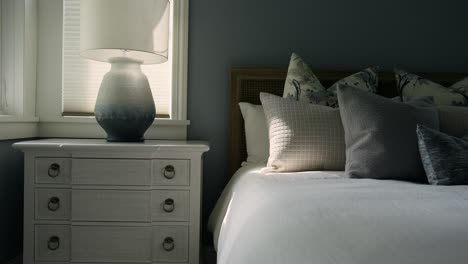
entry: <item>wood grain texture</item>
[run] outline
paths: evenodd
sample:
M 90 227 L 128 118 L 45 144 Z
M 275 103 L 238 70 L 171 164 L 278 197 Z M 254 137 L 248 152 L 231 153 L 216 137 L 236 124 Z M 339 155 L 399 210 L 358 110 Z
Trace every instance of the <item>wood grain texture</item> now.
M 72 245 L 71 254 L 71 260 L 78 262 L 137 262 L 149 262 L 151 259 L 151 246 L 152 242 L 151 231 L 151 227 L 133 227 L 111 226 L 81 226 L 71 226 L 71 241 Z
M 241 163 L 246 160 L 247 155 L 246 146 L 244 124 L 238 102 L 246 102 L 254 104 L 260 104 L 259 92 L 264 92 L 274 94 L 279 96 L 283 95 L 284 84 L 287 74 L 287 68 L 233 68 L 231 71 L 231 88 L 230 111 L 229 159 L 230 163 L 230 175 L 234 174 L 240 166 Z M 395 78 L 393 72 L 381 72 L 379 75 L 379 81 L 378 94 L 387 97 L 393 97 L 398 95 Z M 415 73 L 418 75 L 443 85 L 449 86 L 467 76 L 468 74 L 464 73 Z M 350 71 L 318 71 L 314 72 L 324 87 L 329 87 L 334 83 L 339 80 L 354 73 Z
M 72 164 L 72 180 L 74 184 L 93 185 L 135 185 L 148 186 L 151 182 L 151 160 L 119 159 L 73 159 Z
M 150 220 L 151 210 L 151 191 L 108 190 L 86 190 L 74 189 L 72 192 L 72 221 L 87 221 L 136 222 L 147 222 Z

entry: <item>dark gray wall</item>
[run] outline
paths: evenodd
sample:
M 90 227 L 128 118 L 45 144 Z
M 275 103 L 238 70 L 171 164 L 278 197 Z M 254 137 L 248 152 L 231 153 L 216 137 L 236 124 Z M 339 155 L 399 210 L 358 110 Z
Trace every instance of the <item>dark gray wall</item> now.
M 17 256 L 22 250 L 23 197 L 23 156 L 22 152 L 12 149 L 11 145 L 16 141 L 10 140 L 0 141 L 0 222 L 1 231 L 0 232 L 0 263 L 6 263 Z
M 380 65 L 387 69 L 397 66 L 408 70 L 429 71 L 468 71 L 468 24 L 467 19 L 468 1 L 436 0 L 388 0 L 384 1 L 366 0 L 356 1 L 332 0 L 190 0 L 188 114 L 191 124 L 189 128 L 189 138 L 210 140 L 212 150 L 206 155 L 204 174 L 204 218 L 206 219 L 228 179 L 229 69 L 234 66 L 247 66 L 284 67 L 288 65 L 290 53 L 296 51 L 309 61 L 313 69 L 358 70 L 368 65 Z
M 229 69 L 234 66 L 245 66 L 286 67 L 291 51 L 296 51 L 308 60 L 314 69 L 357 70 L 369 65 L 381 65 L 388 69 L 395 66 L 410 70 L 427 71 L 468 71 L 468 24 L 467 19 L 468 1 L 440 0 L 406 0 L 382 1 L 368 0 L 356 1 L 333 0 L 190 0 L 189 80 L 188 114 L 192 124 L 189 128 L 189 139 L 210 140 L 212 150 L 206 155 L 204 174 L 204 215 L 205 221 L 229 177 L 227 170 L 228 166 L 229 82 Z M 22 154 L 10 148 L 12 141 L 0 141 L 0 203 L 2 234 L 0 238 L 0 264 L 13 257 L 21 248 L 22 200 Z

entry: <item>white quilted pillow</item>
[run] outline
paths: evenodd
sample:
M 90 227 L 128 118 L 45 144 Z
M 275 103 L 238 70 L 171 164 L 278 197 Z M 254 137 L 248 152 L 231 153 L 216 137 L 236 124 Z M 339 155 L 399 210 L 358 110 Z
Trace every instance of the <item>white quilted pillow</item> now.
M 345 150 L 344 131 L 341 120 L 339 109 L 330 107 L 300 102 L 261 92 L 260 97 L 264 110 L 269 130 L 270 154 L 265 172 L 281 172 L 298 171 L 321 170 L 344 170 L 345 162 Z

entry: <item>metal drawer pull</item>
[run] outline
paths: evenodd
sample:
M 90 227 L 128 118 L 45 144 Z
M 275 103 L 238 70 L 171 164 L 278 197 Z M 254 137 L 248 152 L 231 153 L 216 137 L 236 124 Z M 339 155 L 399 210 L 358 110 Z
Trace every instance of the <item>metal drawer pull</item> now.
M 168 213 L 173 212 L 175 208 L 174 200 L 170 198 L 169 198 L 165 200 L 163 206 L 163 210 Z
M 60 246 L 60 238 L 57 236 L 51 236 L 48 241 L 48 246 L 47 244 L 48 249 L 53 251 L 57 250 Z
M 175 174 L 175 169 L 173 165 L 168 165 L 164 167 L 164 170 L 163 174 L 166 179 L 170 179 L 174 178 Z
M 174 239 L 171 237 L 166 237 L 163 242 L 162 245 L 164 250 L 168 252 L 172 251 L 175 247 Z
M 57 211 L 60 207 L 60 199 L 58 197 L 54 196 L 50 198 L 48 203 L 48 207 L 49 211 Z
M 60 165 L 56 163 L 54 163 L 50 165 L 48 171 L 48 175 L 53 178 L 54 178 L 58 176 L 59 176 L 60 172 Z

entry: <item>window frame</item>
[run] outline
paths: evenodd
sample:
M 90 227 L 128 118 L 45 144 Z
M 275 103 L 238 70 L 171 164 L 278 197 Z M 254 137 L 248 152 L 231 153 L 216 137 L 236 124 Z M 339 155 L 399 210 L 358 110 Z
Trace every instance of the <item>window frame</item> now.
M 105 133 L 98 125 L 94 117 L 73 116 L 62 116 L 62 90 L 63 84 L 62 79 L 63 55 L 62 57 L 63 43 L 63 0 L 40 1 L 38 8 L 38 32 L 39 36 L 38 47 L 38 66 L 37 71 L 38 75 L 37 88 L 37 114 L 39 118 L 38 129 L 38 137 L 67 137 L 100 138 L 105 137 Z M 187 127 L 191 122 L 187 119 L 187 76 L 188 54 L 188 30 L 189 0 L 170 0 L 173 5 L 173 43 L 172 47 L 173 61 L 172 72 L 171 119 L 156 119 L 145 135 L 146 139 L 186 139 Z
M 14 63 L 15 67 L 15 90 L 13 102 L 13 111 L 7 114 L 0 115 L 0 140 L 20 138 L 25 138 L 36 137 L 38 129 L 37 124 L 39 118 L 35 116 L 36 100 L 36 60 L 37 38 L 37 0 L 15 0 L 14 14 L 15 24 L 14 36 L 15 40 L 15 57 Z

